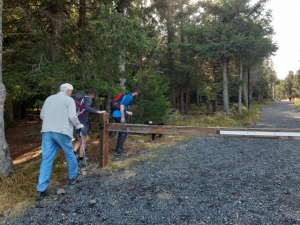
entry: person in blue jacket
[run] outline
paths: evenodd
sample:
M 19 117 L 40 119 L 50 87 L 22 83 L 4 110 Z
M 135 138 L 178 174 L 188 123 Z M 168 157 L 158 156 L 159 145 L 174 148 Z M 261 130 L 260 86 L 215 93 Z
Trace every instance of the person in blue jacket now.
M 119 123 L 126 123 L 126 116 L 128 115 L 132 115 L 132 111 L 128 111 L 129 106 L 131 103 L 134 97 L 138 96 L 139 93 L 141 93 L 138 87 L 132 87 L 129 93 L 125 94 L 124 95 L 120 103 L 120 110 L 114 110 L 112 114 L 112 116 L 114 120 L 114 122 Z M 118 132 L 118 138 L 116 148 L 114 154 L 116 156 L 121 156 L 124 152 L 125 154 L 125 150 L 123 146 L 125 141 L 127 137 L 127 132 Z
M 88 121 L 89 113 L 99 114 L 106 113 L 106 111 L 100 111 L 95 109 L 91 107 L 92 101 L 95 97 L 97 93 L 95 89 L 91 88 L 90 88 L 84 97 L 84 103 L 83 101 L 84 109 L 83 116 L 79 116 L 78 118 L 80 122 L 84 125 L 84 129 L 80 132 L 82 132 L 83 146 L 86 147 L 87 134 L 88 134 L 89 129 L 89 125 Z M 85 166 L 86 160 L 84 160 L 84 156 L 81 141 L 79 135 L 79 130 L 74 129 L 75 142 L 74 143 L 74 150 L 75 154 L 78 149 L 79 149 L 79 155 L 78 162 L 79 166 Z

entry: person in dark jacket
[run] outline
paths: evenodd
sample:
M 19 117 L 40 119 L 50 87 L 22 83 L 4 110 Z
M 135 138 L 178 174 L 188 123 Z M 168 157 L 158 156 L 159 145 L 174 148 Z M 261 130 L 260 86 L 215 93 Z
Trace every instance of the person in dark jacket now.
M 97 93 L 95 89 L 91 88 L 89 90 L 84 97 L 84 109 L 83 116 L 79 116 L 79 121 L 84 125 L 84 129 L 80 132 L 82 132 L 83 146 L 86 147 L 86 142 L 87 136 L 89 129 L 89 125 L 88 121 L 89 113 L 93 113 L 98 114 L 106 113 L 106 111 L 100 111 L 95 109 L 91 107 L 92 101 L 95 97 Z M 79 155 L 78 162 L 79 166 L 86 166 L 86 160 L 84 159 L 84 155 L 82 147 L 82 144 L 79 135 L 80 130 L 75 129 L 74 132 L 75 139 L 74 146 L 74 150 L 75 154 L 78 149 L 79 149 Z

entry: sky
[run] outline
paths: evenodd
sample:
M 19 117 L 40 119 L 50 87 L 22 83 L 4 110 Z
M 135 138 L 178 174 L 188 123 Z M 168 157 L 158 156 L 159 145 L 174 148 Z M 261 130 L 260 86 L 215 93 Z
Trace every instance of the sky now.
M 279 48 L 275 56 L 272 57 L 275 67 L 276 72 L 279 79 L 283 79 L 287 76 L 289 71 L 297 72 L 300 67 L 300 21 L 298 17 L 300 6 L 300 0 L 270 0 L 267 4 L 267 8 L 272 9 L 273 20 L 272 25 L 276 34 L 273 37 L 274 42 L 276 43 Z M 250 2 L 257 2 L 257 0 L 253 0 Z

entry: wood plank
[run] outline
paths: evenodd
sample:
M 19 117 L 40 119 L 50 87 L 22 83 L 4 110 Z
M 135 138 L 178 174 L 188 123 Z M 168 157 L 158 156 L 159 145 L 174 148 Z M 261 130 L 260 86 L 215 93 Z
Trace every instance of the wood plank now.
M 272 139 L 287 140 L 300 140 L 300 138 L 298 137 L 291 136 L 287 137 L 283 136 L 248 136 L 244 135 L 246 136 L 242 136 L 226 135 L 221 135 L 222 137 L 227 138 L 252 138 L 256 139 L 254 138 L 265 139 Z
M 296 129 L 289 129 L 279 130 L 274 131 L 274 129 L 258 129 L 260 130 L 254 129 L 248 130 L 240 129 L 241 130 L 235 129 L 222 129 L 221 128 L 220 133 L 223 137 L 238 137 L 257 138 L 266 138 L 285 139 L 300 139 L 300 132 Z
M 152 133 L 157 134 L 178 135 L 183 134 L 181 135 L 190 136 L 219 136 L 219 128 L 205 128 L 201 127 L 183 126 L 177 126 L 155 125 L 144 125 L 126 124 L 114 123 L 110 123 L 106 126 L 108 131 L 120 131 L 134 133 L 139 133 L 150 134 Z
M 233 131 L 258 131 L 275 132 L 300 132 L 300 129 L 283 128 L 234 128 L 224 127 L 220 127 L 220 131 L 224 130 Z
M 217 127 L 204 127 L 182 126 L 177 126 L 155 125 L 132 124 L 108 123 L 107 122 L 106 127 L 106 131 L 120 131 L 132 133 L 138 133 L 149 134 L 153 133 L 158 134 L 174 135 L 195 136 L 203 136 L 228 137 L 230 136 L 237 137 L 266 138 L 287 139 L 299 139 L 297 133 L 300 133 L 300 129 L 276 128 L 239 128 Z M 222 131 L 228 131 L 235 132 L 233 131 L 242 132 L 257 132 L 260 134 L 256 135 L 254 134 L 248 135 L 245 133 L 244 135 L 238 134 L 240 135 L 234 134 L 222 134 Z M 99 124 L 93 124 L 94 128 L 99 129 Z M 277 133 L 272 135 L 267 134 L 271 132 Z M 265 134 L 261 134 L 261 132 L 265 132 Z M 290 135 L 285 133 L 291 133 Z

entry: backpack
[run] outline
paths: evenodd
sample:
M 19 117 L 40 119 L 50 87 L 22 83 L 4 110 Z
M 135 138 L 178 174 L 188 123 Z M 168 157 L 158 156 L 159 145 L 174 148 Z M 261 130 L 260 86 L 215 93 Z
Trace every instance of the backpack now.
M 120 93 L 118 94 L 114 97 L 112 99 L 110 103 L 110 107 L 111 111 L 112 112 L 116 110 L 120 110 L 120 103 L 124 95 L 123 93 Z
M 76 115 L 79 117 L 83 118 L 84 116 L 83 112 L 85 111 L 84 104 L 84 97 L 86 97 L 86 95 L 85 94 L 77 93 L 76 93 L 71 96 L 74 99 L 76 107 Z

